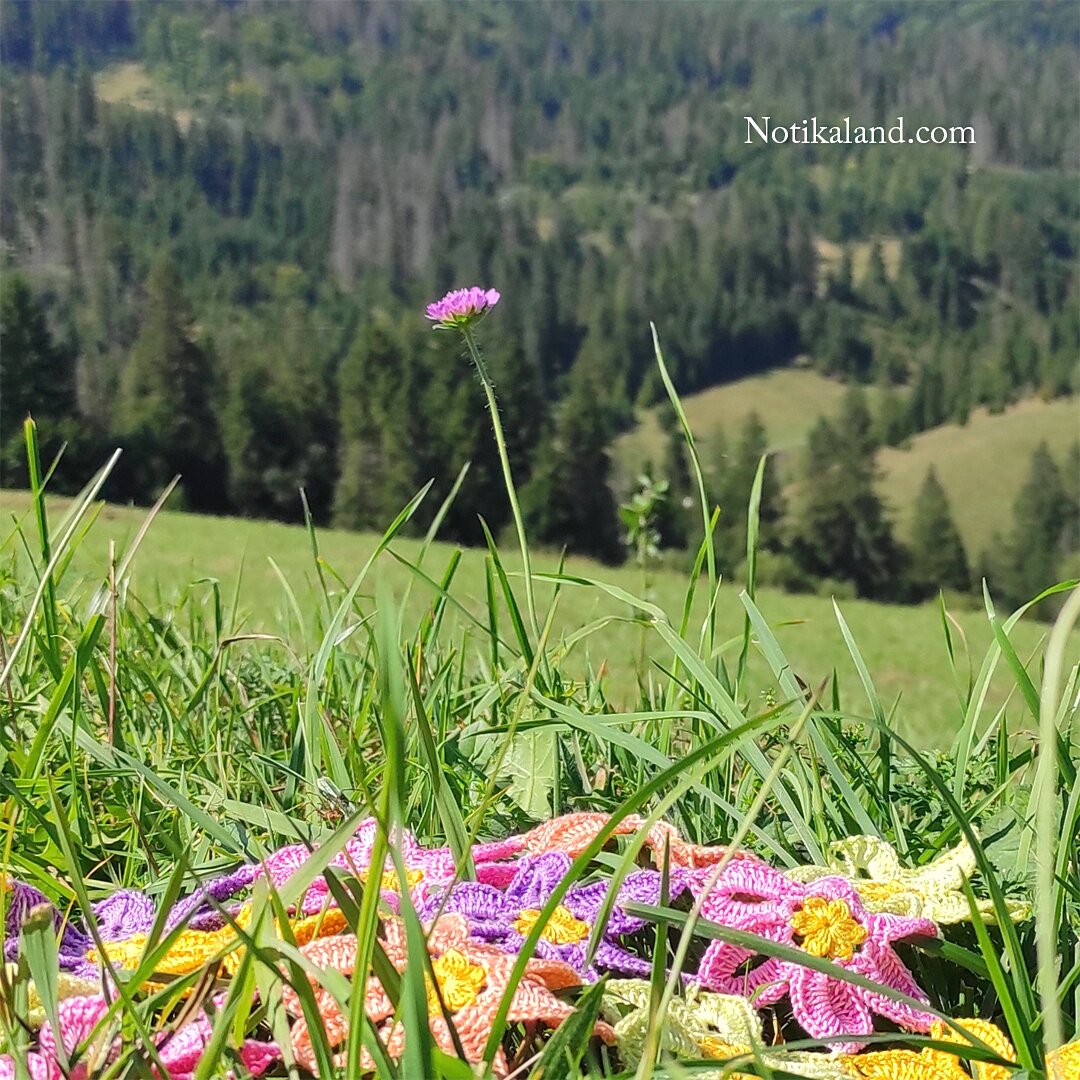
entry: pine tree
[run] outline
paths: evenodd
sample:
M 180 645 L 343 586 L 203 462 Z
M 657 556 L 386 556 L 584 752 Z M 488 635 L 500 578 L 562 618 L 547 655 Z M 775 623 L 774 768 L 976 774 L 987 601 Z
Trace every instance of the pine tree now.
M 613 433 L 601 406 L 605 389 L 597 371 L 579 363 L 572 372 L 568 394 L 558 408 L 553 423 L 537 451 L 537 460 L 531 479 L 522 491 L 522 507 L 530 540 L 541 545 L 562 548 L 609 562 L 619 562 L 625 553 L 619 538 L 617 508 L 609 486 L 608 444 Z
M 912 535 L 910 577 L 916 589 L 926 595 L 932 595 L 938 589 L 945 588 L 962 591 L 970 587 L 970 574 L 965 550 L 951 513 L 947 496 L 932 466 L 928 471 L 915 504 Z
M 77 415 L 74 387 L 74 361 L 71 349 L 57 345 L 48 325 L 45 310 L 22 275 L 16 273 L 6 276 L 0 295 L 0 482 L 10 486 L 25 486 L 28 480 L 23 421 L 31 414 L 39 426 L 37 435 L 42 458 L 51 461 L 66 446 L 50 485 L 54 491 L 77 491 L 85 481 L 86 475 L 100 465 L 100 447 L 97 443 L 97 432 Z
M 1065 458 L 1064 481 L 1067 509 L 1062 534 L 1061 546 L 1067 556 L 1080 556 L 1080 438 L 1072 443 Z M 1072 564 L 1075 568 L 1080 559 L 1074 559 Z
M 192 509 L 218 511 L 224 507 L 225 467 L 218 422 L 212 404 L 212 365 L 206 352 L 193 338 L 193 318 L 173 263 L 161 259 L 151 271 L 140 331 L 123 373 L 115 425 L 130 449 L 127 468 L 136 495 L 143 498 L 153 495 L 177 473 L 182 475 L 185 500 Z
M 667 483 L 667 498 L 659 510 L 658 523 L 662 546 L 667 549 L 682 549 L 688 546 L 693 525 L 694 490 L 684 435 L 673 412 L 662 404 L 658 414 L 665 432 L 664 455 L 658 473 L 659 477 Z
M 871 247 L 865 276 L 860 292 L 874 309 L 888 318 L 895 318 L 900 312 L 900 307 L 896 292 L 888 277 L 880 242 L 875 242 Z
M 333 518 L 337 528 L 384 528 L 415 493 L 421 482 L 409 442 L 416 436 L 420 416 L 408 417 L 410 399 L 417 389 L 409 353 L 403 347 L 399 333 L 386 316 L 380 313 L 364 327 L 338 371 L 340 470 L 334 498 Z
M 1012 529 L 1005 538 L 996 537 L 990 564 L 991 587 L 1004 603 L 1014 607 L 1027 602 L 1057 581 L 1070 509 L 1070 495 L 1046 443 L 1042 442 L 1033 453 L 1028 476 L 1014 503 Z
M 730 572 L 745 559 L 747 538 L 747 515 L 750 498 L 760 459 L 768 453 L 767 433 L 758 413 L 754 411 L 747 415 L 734 451 L 728 455 L 722 439 L 713 441 L 713 455 L 715 476 L 714 487 L 721 514 L 714 537 L 722 566 Z M 763 479 L 759 512 L 759 549 L 777 551 L 782 547 L 781 528 L 785 510 L 785 502 L 774 462 L 769 462 L 766 467 Z
M 920 368 L 909 401 L 909 419 L 911 430 L 917 432 L 928 431 L 945 423 L 948 418 L 944 378 L 940 356 L 938 354 Z
M 813 577 L 852 582 L 860 596 L 883 599 L 902 599 L 906 592 L 904 552 L 895 539 L 883 505 L 874 488 L 874 452 L 866 452 L 866 436 L 860 436 L 858 424 L 850 431 L 821 418 L 808 438 L 807 468 L 801 488 L 802 507 L 792 544 L 792 554 L 801 571 Z M 858 411 L 853 401 L 851 415 Z
M 5 440 L 16 434 L 21 441 L 22 420 L 30 413 L 41 423 L 69 416 L 74 410 L 73 362 L 55 344 L 48 326 L 44 309 L 35 297 L 25 277 L 15 272 L 5 278 L 0 296 L 0 430 Z
M 904 399 L 892 386 L 883 389 L 879 397 L 878 413 L 875 425 L 875 439 L 881 446 L 901 446 L 911 434 L 909 409 Z
M 852 453 L 868 460 L 872 459 L 878 445 L 874 422 L 869 406 L 869 401 L 865 388 L 855 383 L 846 390 L 842 399 L 838 425 Z

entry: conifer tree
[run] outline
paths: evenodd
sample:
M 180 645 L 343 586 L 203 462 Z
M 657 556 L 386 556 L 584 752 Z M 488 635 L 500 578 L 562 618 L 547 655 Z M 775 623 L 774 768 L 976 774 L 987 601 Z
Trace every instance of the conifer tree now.
M 767 433 L 758 413 L 754 410 L 745 419 L 734 452 L 727 454 L 725 440 L 714 438 L 712 449 L 714 465 L 714 492 L 722 511 L 715 534 L 715 542 L 723 564 L 729 571 L 740 564 L 745 557 L 747 537 L 747 514 L 749 501 L 760 460 L 768 451 Z M 777 551 L 782 546 L 781 527 L 785 509 L 785 502 L 774 462 L 769 462 L 764 473 L 759 510 L 759 549 Z
M 621 561 L 624 551 L 619 537 L 617 509 L 609 484 L 610 463 L 607 450 L 612 431 L 601 405 L 605 389 L 597 371 L 579 362 L 572 372 L 568 394 L 555 413 L 554 421 L 540 444 L 532 477 L 521 493 L 522 506 L 530 539 L 540 545 L 562 548 L 609 562 Z
M 419 417 L 411 421 L 407 415 L 410 392 L 418 389 L 397 330 L 386 316 L 380 313 L 363 328 L 340 367 L 338 375 L 340 470 L 334 498 L 333 520 L 337 528 L 383 528 L 418 489 L 419 481 L 409 443 Z
M 920 368 L 909 401 L 910 429 L 915 432 L 927 431 L 944 424 L 948 418 L 944 378 L 940 356 L 936 356 Z
M 694 489 L 684 435 L 673 412 L 664 402 L 657 412 L 665 434 L 663 459 L 657 473 L 667 484 L 667 498 L 660 508 L 658 526 L 663 547 L 669 549 L 684 549 L 691 543 L 692 516 L 694 503 Z
M 1070 511 L 1070 495 L 1046 443 L 1042 442 L 1033 453 L 1027 478 L 1014 503 L 1012 528 L 1005 538 L 995 537 L 994 551 L 989 560 L 991 587 L 1001 600 L 1014 607 L 1027 602 L 1057 581 Z
M 192 312 L 183 293 L 177 270 L 167 258 L 156 263 L 149 276 L 140 331 L 123 372 L 117 411 L 117 428 L 131 449 L 127 463 L 140 497 L 151 496 L 179 472 L 188 506 L 200 510 L 221 510 L 224 504 L 225 468 L 218 422 L 212 404 L 212 366 L 206 351 L 194 340 Z
M 801 488 L 802 510 L 792 544 L 793 557 L 801 570 L 812 577 L 852 582 L 860 596 L 883 599 L 902 599 L 906 591 L 904 553 L 894 538 L 885 509 L 874 488 L 874 453 L 867 451 L 866 437 L 859 434 L 861 423 L 849 428 L 820 419 L 808 438 L 807 468 Z M 851 411 L 853 417 L 858 413 L 853 401 Z
M 946 493 L 932 466 L 928 471 L 915 503 L 912 536 L 910 574 L 913 585 L 923 595 L 932 595 L 938 589 L 946 588 L 961 591 L 966 590 L 970 584 L 968 562 L 962 541 L 952 517 Z
M 866 391 L 861 385 L 854 384 L 846 390 L 842 399 L 838 421 L 839 427 L 852 453 L 861 456 L 870 462 L 878 444 L 877 437 Z
M 94 436 L 76 417 L 74 382 L 74 362 L 69 350 L 56 344 L 48 325 L 45 310 L 21 273 L 6 275 L 0 294 L 0 482 L 10 486 L 24 486 L 27 481 L 23 420 L 31 414 L 38 425 L 38 438 L 43 457 L 52 458 L 65 443 L 68 447 L 53 478 L 53 490 L 78 489 L 85 480 L 85 468 L 97 466 Z
M 911 434 L 909 409 L 903 397 L 893 387 L 889 386 L 881 391 L 875 425 L 875 439 L 881 446 L 900 446 Z
M 6 276 L 0 297 L 0 432 L 6 441 L 17 432 L 20 440 L 22 421 L 30 413 L 40 421 L 60 418 L 70 414 L 74 406 L 73 364 L 55 344 L 48 326 L 44 309 L 35 297 L 25 276 L 15 273 Z
M 1080 575 L 1080 438 L 1071 444 L 1066 456 L 1063 474 L 1067 508 L 1062 533 L 1061 546 L 1067 557 L 1071 557 L 1071 564 L 1066 564 L 1066 573 Z

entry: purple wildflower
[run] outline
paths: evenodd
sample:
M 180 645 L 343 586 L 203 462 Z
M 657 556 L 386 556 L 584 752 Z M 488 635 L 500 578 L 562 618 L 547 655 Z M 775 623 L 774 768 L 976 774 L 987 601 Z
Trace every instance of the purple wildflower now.
M 486 289 L 475 287 L 450 291 L 441 299 L 428 305 L 426 309 L 426 317 L 436 324 L 435 329 L 463 329 L 495 306 L 500 299 L 500 293 L 494 289 Z

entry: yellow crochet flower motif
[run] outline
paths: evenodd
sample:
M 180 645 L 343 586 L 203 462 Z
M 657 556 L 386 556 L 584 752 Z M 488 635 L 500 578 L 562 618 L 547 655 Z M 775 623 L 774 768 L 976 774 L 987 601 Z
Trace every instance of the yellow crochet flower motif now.
M 399 877 L 395 870 L 390 870 L 382 873 L 380 880 L 380 889 L 397 893 L 401 892 Z M 425 873 L 423 869 L 406 869 L 405 877 L 407 890 L 411 890 L 424 879 Z M 369 878 L 369 869 L 360 870 L 359 876 L 361 881 L 366 884 Z
M 456 1012 L 473 1003 L 486 982 L 487 974 L 483 966 L 471 963 L 462 953 L 454 949 L 448 949 L 445 953 L 433 961 L 432 967 L 442 1000 L 449 1012 Z M 443 1010 L 429 978 L 428 983 L 428 1010 L 430 1015 L 440 1015 Z
M 556 907 L 541 933 L 542 938 L 558 945 L 573 944 L 585 938 L 590 932 L 590 925 L 574 917 L 568 908 L 561 904 Z M 538 909 L 523 909 L 513 924 L 514 930 L 523 935 L 528 935 L 536 925 L 541 913 Z
M 858 1080 L 971 1080 L 971 1076 L 958 1065 L 939 1062 L 927 1057 L 925 1052 L 910 1050 L 891 1050 L 868 1053 L 844 1060 L 845 1075 Z
M 1012 1072 L 1004 1066 L 986 1062 L 971 1061 L 966 1068 L 959 1057 L 942 1050 L 928 1048 L 921 1051 L 899 1050 L 866 1053 L 854 1056 L 841 1055 L 847 1075 L 855 1080 L 973 1080 L 1008 1080 Z M 957 1021 L 964 1029 L 987 1046 L 1003 1059 L 1015 1063 L 1017 1059 L 1013 1045 L 1006 1035 L 992 1023 L 977 1019 L 963 1019 Z M 973 1043 L 962 1034 L 941 1021 L 935 1021 L 931 1028 L 930 1036 L 937 1041 L 969 1046 Z
M 61 1001 L 70 997 L 90 995 L 101 992 L 101 981 L 86 979 L 65 971 L 60 971 L 54 974 L 56 979 L 55 994 L 56 1001 Z M 40 1027 L 46 1018 L 44 1006 L 35 983 L 32 979 L 27 984 L 27 1012 L 22 1018 L 33 1028 Z M 4 965 L 6 979 L 13 984 L 18 976 L 18 964 L 8 963 Z
M 828 876 L 843 876 L 857 891 L 870 912 L 927 918 L 944 925 L 971 920 L 971 912 L 962 888 L 963 882 L 976 872 L 977 862 L 972 849 L 966 840 L 922 867 L 904 868 L 895 849 L 879 837 L 853 836 L 830 844 L 826 865 L 797 867 L 789 873 L 796 880 L 806 883 Z M 1030 917 L 1031 905 L 1015 900 L 1006 900 L 1010 916 L 1016 922 Z M 996 922 L 992 902 L 980 899 L 977 906 L 985 922 Z
M 752 1048 L 748 1045 L 741 1045 L 729 1043 L 717 1036 L 707 1036 L 699 1041 L 699 1049 L 703 1057 L 710 1059 L 727 1060 L 746 1054 L 752 1054 Z M 753 1075 L 740 1072 L 728 1073 L 724 1080 L 757 1080 Z
M 1047 1054 L 1046 1061 L 1050 1080 L 1080 1080 L 1080 1041 L 1073 1041 Z
M 810 897 L 792 917 L 792 927 L 796 935 L 802 938 L 802 948 L 813 956 L 838 960 L 852 960 L 856 947 L 864 942 L 868 935 L 866 928 L 856 921 L 847 902 L 841 898 L 829 900 L 823 897 Z
M 166 952 L 155 965 L 154 971 L 161 974 L 183 975 L 197 970 L 229 949 L 238 939 L 233 924 L 211 931 L 184 929 L 174 940 Z M 348 924 L 340 909 L 333 908 L 289 923 L 298 945 L 306 944 L 315 938 L 340 933 Z M 149 938 L 144 932 L 119 941 L 105 943 L 105 954 L 115 967 L 129 971 L 137 970 L 143 960 Z M 222 958 L 222 965 L 229 974 L 235 973 L 241 961 L 242 950 L 233 950 Z M 234 923 L 241 929 L 247 929 L 251 923 L 252 907 L 248 903 L 236 914 Z M 98 950 L 91 948 L 86 956 L 93 964 L 102 962 Z M 281 933 L 275 921 L 275 931 Z

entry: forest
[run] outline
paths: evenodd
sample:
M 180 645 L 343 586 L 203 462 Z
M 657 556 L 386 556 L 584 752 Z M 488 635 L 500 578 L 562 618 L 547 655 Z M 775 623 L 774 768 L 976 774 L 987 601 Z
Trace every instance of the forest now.
M 680 394 L 792 364 L 807 366 L 849 385 L 840 417 L 821 418 L 798 461 L 767 469 L 762 498 L 763 574 L 788 589 L 837 589 L 900 602 L 973 587 L 988 574 L 1003 598 L 1019 603 L 1066 571 L 1080 548 L 1079 450 L 1063 457 L 1042 446 L 990 552 L 965 551 L 933 472 L 920 493 L 913 542 L 899 541 L 877 487 L 875 450 L 1027 397 L 1056 398 L 1079 390 L 1077 14 L 1069 3 L 919 5 L 496 3 L 10 2 L 3 4 L 0 200 L 4 486 L 26 486 L 21 418 L 35 415 L 57 490 L 76 490 L 116 445 L 126 450 L 105 494 L 146 504 L 179 472 L 177 503 L 197 511 L 380 528 L 432 477 L 433 501 L 409 526 L 421 532 L 469 463 L 441 534 L 469 544 L 510 524 L 485 408 L 462 356 L 422 320 L 423 305 L 450 287 L 478 282 L 503 294 L 482 332 L 533 542 L 618 562 L 630 554 L 628 522 L 644 523 L 660 551 L 696 550 L 702 519 L 673 413 L 668 449 L 640 481 L 613 476 L 609 446 L 640 409 L 663 401 L 648 323 L 655 322 Z M 744 114 L 974 126 L 972 146 L 746 146 Z M 720 435 L 710 502 L 744 507 L 766 439 L 757 420 Z M 737 573 L 746 551 L 745 520 L 722 513 L 715 543 L 724 572 Z

